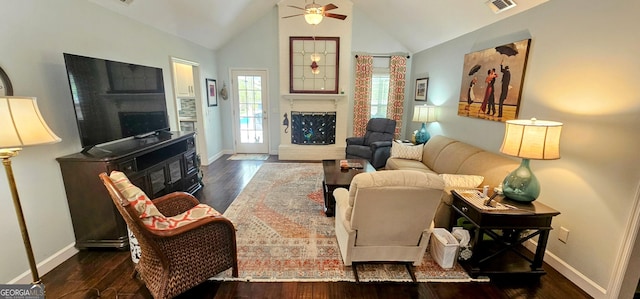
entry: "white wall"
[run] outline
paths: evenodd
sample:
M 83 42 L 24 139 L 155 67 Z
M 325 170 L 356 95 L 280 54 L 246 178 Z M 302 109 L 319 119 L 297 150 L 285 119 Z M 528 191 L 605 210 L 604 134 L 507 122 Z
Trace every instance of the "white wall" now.
M 278 12 L 275 5 L 271 11 L 247 29 L 216 51 L 217 56 L 218 74 L 219 80 L 217 84 L 222 87 L 222 81 L 226 81 L 229 95 L 229 100 L 219 99 L 219 105 L 222 110 L 221 118 L 223 130 L 223 146 L 225 151 L 232 152 L 234 148 L 233 143 L 233 106 L 234 102 L 229 69 L 266 69 L 268 73 L 269 110 L 269 143 L 270 151 L 275 155 L 279 144 L 279 135 L 282 120 L 279 114 L 279 93 L 278 40 Z
M 168 100 L 173 100 L 173 90 L 171 80 L 170 55 L 200 63 L 202 78 L 216 78 L 215 57 L 212 51 L 175 37 L 160 32 L 82 0 L 39 1 L 35 0 L 4 0 L 2 4 L 3 17 L 0 24 L 0 65 L 9 75 L 16 96 L 37 96 L 41 112 L 53 131 L 63 139 L 61 143 L 24 149 L 19 156 L 12 159 L 15 176 L 37 263 L 49 258 L 75 241 L 60 170 L 55 158 L 81 150 L 62 53 L 64 52 L 153 66 L 162 68 Z M 3 244 L 0 249 L 0 283 L 5 283 L 19 276 L 29 269 L 5 174 L 3 170 L 0 176 L 0 237 Z M 219 109 L 212 107 L 209 115 L 219 114 Z M 175 105 L 169 104 L 170 113 L 175 113 Z M 216 151 L 216 144 L 212 142 L 210 151 Z M 172 115 L 172 128 L 178 128 Z M 212 131 L 221 129 L 217 125 Z
M 430 79 L 427 97 L 442 108 L 438 124 L 429 127 L 432 134 L 442 134 L 474 144 L 494 152 L 498 152 L 504 130 L 503 123 L 457 116 L 464 54 L 475 51 L 530 37 L 532 41 L 524 83 L 519 118 L 532 118 L 564 122 L 561 140 L 561 159 L 550 161 L 532 161 L 531 166 L 540 180 L 542 192 L 538 200 L 563 213 L 553 219 L 553 228 L 549 241 L 547 259 L 554 256 L 570 268 L 589 285 L 583 287 L 597 297 L 603 297 L 613 280 L 614 266 L 621 248 L 623 235 L 635 204 L 640 176 L 640 139 L 637 131 L 640 127 L 640 100 L 636 81 L 640 59 L 640 36 L 636 32 L 640 3 L 635 0 L 611 1 L 587 0 L 567 0 L 548 2 L 525 12 L 414 55 L 413 74 L 426 73 Z M 557 237 L 560 225 L 570 230 L 567 244 L 560 242 Z

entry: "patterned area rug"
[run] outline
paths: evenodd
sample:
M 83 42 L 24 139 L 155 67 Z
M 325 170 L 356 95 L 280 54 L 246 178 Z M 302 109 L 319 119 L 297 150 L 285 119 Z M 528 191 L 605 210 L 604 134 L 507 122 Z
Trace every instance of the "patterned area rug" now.
M 232 279 L 230 269 L 211 279 L 218 280 L 267 281 L 355 281 L 352 267 L 343 265 L 334 231 L 334 218 L 325 217 L 323 211 L 322 176 L 322 165 L 318 163 L 265 163 L 230 206 L 224 214 L 236 225 L 239 268 L 239 279 Z M 427 251 L 422 265 L 414 268 L 418 281 L 473 281 L 458 264 L 452 269 L 442 269 L 430 256 Z M 358 266 L 359 281 L 412 281 L 404 265 L 391 264 L 366 264 Z
M 270 155 L 266 154 L 235 154 L 231 156 L 226 160 L 261 160 L 263 161 L 268 159 Z

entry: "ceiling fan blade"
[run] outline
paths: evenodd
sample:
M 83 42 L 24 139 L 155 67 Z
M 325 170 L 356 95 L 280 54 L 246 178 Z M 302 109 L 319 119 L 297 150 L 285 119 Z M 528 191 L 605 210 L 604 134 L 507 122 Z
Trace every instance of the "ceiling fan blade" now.
M 340 19 L 341 20 L 345 20 L 347 16 L 345 15 L 329 13 L 325 13 L 324 16 L 332 18 Z
M 328 4 L 324 6 L 324 11 L 332 10 L 338 8 L 337 6 L 331 3 L 332 4 Z
M 305 8 L 297 7 L 299 6 L 287 5 L 290 7 L 302 10 L 305 10 Z
M 299 16 L 305 15 L 303 14 L 294 14 L 296 15 L 285 16 L 281 18 L 289 18 Z

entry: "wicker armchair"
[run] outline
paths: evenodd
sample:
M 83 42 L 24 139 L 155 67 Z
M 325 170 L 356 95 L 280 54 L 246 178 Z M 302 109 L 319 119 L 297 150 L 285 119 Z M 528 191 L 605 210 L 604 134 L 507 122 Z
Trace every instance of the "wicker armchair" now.
M 98 175 L 106 187 L 115 205 L 129 227 L 138 240 L 142 253 L 140 261 L 136 266 L 137 271 L 152 295 L 155 299 L 172 298 L 205 281 L 215 275 L 230 268 L 234 277 L 238 276 L 235 229 L 232 223 L 222 215 L 204 217 L 196 221 L 174 229 L 157 231 L 147 228 L 138 216 L 137 211 L 122 194 L 111 179 L 105 172 Z M 198 200 L 189 194 L 181 192 L 175 192 L 152 200 L 159 212 L 168 217 L 174 216 L 187 211 L 199 204 Z

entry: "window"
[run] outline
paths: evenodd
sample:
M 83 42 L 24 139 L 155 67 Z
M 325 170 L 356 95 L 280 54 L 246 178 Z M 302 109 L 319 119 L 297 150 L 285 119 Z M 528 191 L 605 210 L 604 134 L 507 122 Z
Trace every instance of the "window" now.
M 371 104 L 371 118 L 387 118 L 387 108 L 389 89 L 389 80 L 390 82 L 389 69 L 387 68 L 374 68 L 372 79 Z

